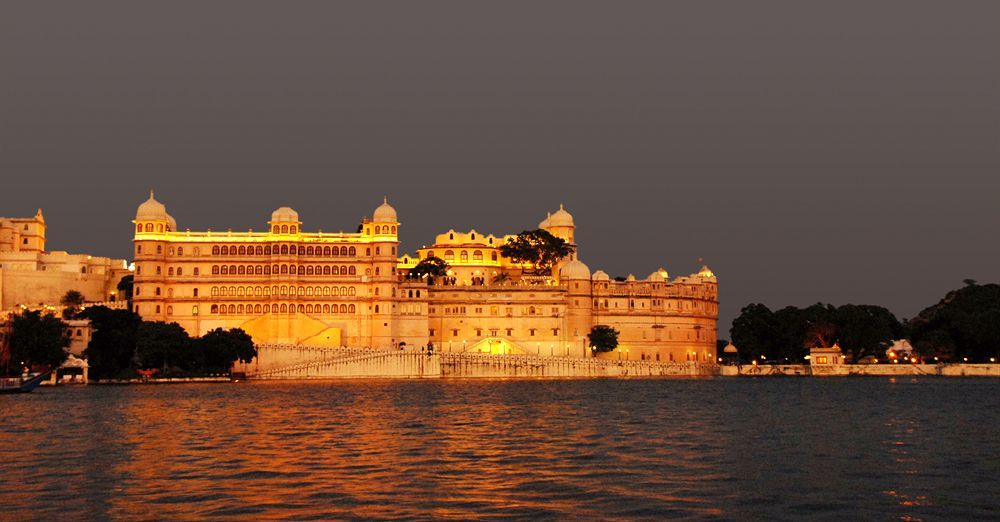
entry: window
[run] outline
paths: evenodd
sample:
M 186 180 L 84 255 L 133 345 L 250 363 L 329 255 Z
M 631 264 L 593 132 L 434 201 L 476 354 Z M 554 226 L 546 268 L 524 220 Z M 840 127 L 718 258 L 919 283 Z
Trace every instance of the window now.
M 464 250 L 460 252 L 460 261 L 463 262 L 468 262 L 469 258 L 468 252 Z
M 483 261 L 483 255 L 481 251 L 477 250 L 473 252 L 473 260 L 476 261 Z
M 193 297 L 197 297 L 199 296 L 199 292 L 198 288 L 194 288 L 193 291 Z
M 297 226 L 295 225 L 291 225 L 289 229 L 289 232 L 292 234 L 296 234 L 297 232 Z
M 531 336 L 535 336 L 536 329 L 529 329 L 529 335 Z
M 444 255 L 444 260 L 449 261 L 453 261 L 455 257 L 454 252 L 450 250 L 447 250 Z
M 495 251 L 491 253 L 491 257 L 492 261 L 497 261 L 497 254 Z
M 288 226 L 286 225 L 282 225 L 280 230 L 282 234 L 287 234 L 288 232 Z

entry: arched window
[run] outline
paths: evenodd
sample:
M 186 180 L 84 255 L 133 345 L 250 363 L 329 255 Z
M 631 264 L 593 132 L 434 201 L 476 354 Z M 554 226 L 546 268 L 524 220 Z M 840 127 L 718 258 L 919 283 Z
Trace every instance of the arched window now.
M 246 270 L 244 266 L 243 267 L 242 265 L 237 268 L 237 274 L 240 275 L 244 275 L 246 274 Z
M 174 274 L 174 269 L 173 267 L 169 267 L 168 270 L 168 276 L 173 276 Z
M 473 260 L 476 261 L 483 261 L 483 255 L 481 251 L 476 249 L 473 253 Z
M 271 255 L 271 247 L 270 245 L 266 245 L 265 247 L 264 245 L 264 255 L 268 255 L 267 256 Z
M 224 255 L 228 255 L 229 253 L 229 247 L 227 246 L 222 246 L 221 250 L 221 254 Z
M 237 294 L 239 296 L 244 296 L 246 293 L 245 288 L 241 286 L 236 288 Z
M 420 292 L 419 288 L 416 292 L 416 297 L 419 298 L 420 298 L 421 294 L 420 296 Z
M 145 231 L 148 232 L 153 232 L 154 230 L 153 226 L 151 223 L 147 223 L 145 227 Z
M 255 315 L 256 314 L 260 314 L 262 313 L 262 309 L 261 305 L 258 304 L 253 306 Z
M 310 314 L 313 313 L 313 308 L 312 304 L 307 304 L 306 307 L 305 312 Z
M 183 275 L 183 267 L 178 267 L 176 273 L 179 276 Z
M 245 312 L 244 306 L 243 304 L 239 304 L 237 308 L 237 313 L 240 314 L 244 314 Z
M 464 250 L 460 252 L 460 258 L 461 262 L 468 262 L 469 258 L 468 252 Z
M 287 234 L 288 232 L 288 226 L 286 225 L 282 225 L 281 228 L 281 233 L 283 234 Z
M 283 255 L 288 254 L 288 246 L 286 245 L 281 245 L 280 252 Z
M 300 275 L 305 275 L 305 266 L 301 265 L 299 266 L 298 267 L 297 274 Z
M 323 255 L 326 256 L 330 256 L 330 248 L 331 247 L 327 246 L 323 248 Z
M 348 249 L 346 246 L 342 246 L 341 248 L 340 246 L 339 252 L 341 256 L 347 256 L 348 254 Z
M 380 255 L 380 247 L 376 247 L 375 249 L 375 253 L 376 255 Z
M 427 253 L 427 257 L 429 258 L 431 257 L 435 257 L 434 255 L 434 251 L 428 251 Z
M 454 252 L 450 250 L 447 250 L 444 255 L 444 260 L 449 261 L 453 261 L 455 257 Z
M 300 304 L 297 307 L 297 312 L 299 313 L 303 313 L 305 312 L 304 305 Z
M 254 268 L 254 274 L 257 275 L 263 275 L 263 266 L 259 265 L 256 265 Z
M 296 234 L 297 232 L 297 226 L 295 225 L 291 225 L 289 229 L 289 232 L 292 234 Z
M 497 261 L 498 256 L 496 251 L 495 253 L 495 251 L 491 253 L 491 257 L 492 261 Z
M 350 304 L 348 309 L 348 313 L 352 313 L 351 314 L 355 313 L 356 309 L 354 304 Z
M 213 267 L 213 274 L 220 273 L 222 274 L 220 275 L 228 275 L 228 268 L 226 265 L 222 265 L 221 268 L 221 272 L 217 272 L 216 269 L 219 267 Z
M 340 274 L 340 270 L 338 266 L 333 266 L 332 269 L 332 275 L 338 275 Z
M 222 286 L 224 287 L 220 287 L 219 292 L 220 292 L 220 296 L 227 296 L 228 294 L 228 287 Z
M 288 265 L 281 265 L 281 274 L 287 274 L 288 272 Z
M 375 270 L 375 275 L 380 275 L 380 267 L 376 267 Z
M 217 296 L 219 291 L 218 288 L 219 287 L 214 286 L 212 287 L 211 288 L 210 295 L 213 296 Z
M 376 314 L 379 313 L 379 305 L 375 305 L 374 310 L 374 311 Z
M 332 294 L 333 296 L 337 296 L 340 295 L 338 291 L 338 287 L 332 287 Z
M 351 296 L 355 296 L 356 294 L 356 288 L 354 287 L 350 287 L 349 290 L 349 295 Z
M 347 313 L 348 309 L 347 305 L 343 304 L 341 304 L 340 307 L 340 313 Z M 353 308 L 353 305 L 352 306 Z
M 299 256 L 305 255 L 305 247 L 301 246 L 299 246 L 297 251 Z M 290 250 L 290 254 L 295 254 L 295 247 L 293 246 Z
M 218 246 L 213 246 L 212 249 L 212 255 L 220 255 L 220 247 Z
M 330 287 L 323 287 L 323 295 L 325 296 L 329 296 L 331 292 L 331 291 Z
M 278 234 L 280 229 L 278 225 L 273 225 L 272 229 L 272 233 L 274 234 Z
M 283 285 L 283 286 L 280 287 L 280 294 L 283 295 L 287 295 L 288 291 L 288 287 Z
M 396 226 L 392 226 L 391 229 L 392 234 L 394 234 L 394 236 L 397 232 L 397 228 Z
M 308 266 L 306 269 L 306 275 L 314 275 L 314 270 L 312 266 Z
M 178 247 L 177 251 L 177 255 L 180 256 L 184 255 L 183 254 L 183 247 Z
M 329 265 L 323 267 L 323 275 L 330 275 L 331 273 L 331 269 Z
M 271 273 L 274 274 L 279 274 L 279 266 L 277 265 L 273 265 L 272 268 Z
M 270 313 L 271 309 L 271 305 L 270 304 L 267 304 L 263 305 L 263 313 L 266 314 Z
M 324 304 L 323 307 L 323 313 L 327 314 L 330 313 L 330 305 L 326 304 Z
M 264 265 L 262 269 L 263 271 L 263 275 L 270 275 L 271 273 L 271 266 L 269 265 Z
M 218 314 L 219 312 L 219 307 L 217 304 L 213 304 L 212 306 L 211 304 L 210 313 L 213 314 Z
M 369 247 L 367 248 L 366 249 L 366 256 L 371 256 L 371 248 Z
M 241 255 L 246 255 L 246 247 L 241 245 L 241 246 L 238 247 L 238 254 Z
M 143 228 L 141 223 L 139 224 L 137 224 L 137 228 L 136 232 L 142 232 Z
M 228 307 L 228 310 L 229 314 L 234 314 L 236 313 L 236 309 L 235 305 L 230 304 Z
M 313 254 L 314 256 L 314 250 L 312 246 L 310 246 L 306 248 L 306 255 L 312 256 Z
M 348 273 L 347 267 L 346 266 L 342 266 L 341 265 L 340 270 L 341 275 L 347 275 Z
M 357 255 L 357 251 L 355 247 L 351 246 L 348 251 L 348 255 L 352 256 L 356 256 Z
M 287 313 L 287 305 L 285 304 L 281 304 L 280 307 L 280 312 L 283 313 Z
M 304 287 L 300 286 L 298 288 L 298 295 L 305 295 L 305 291 Z

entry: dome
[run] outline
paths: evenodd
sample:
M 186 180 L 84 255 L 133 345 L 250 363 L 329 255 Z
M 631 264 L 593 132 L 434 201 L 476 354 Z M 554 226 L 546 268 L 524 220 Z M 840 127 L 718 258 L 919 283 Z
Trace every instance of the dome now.
M 734 345 L 730 342 L 724 347 L 723 352 L 726 353 L 738 353 L 738 351 L 735 345 Z
M 565 210 L 561 203 L 559 210 L 549 216 L 547 220 L 548 226 L 553 227 L 573 227 L 574 223 L 572 215 Z
M 272 212 L 271 222 L 282 222 L 299 223 L 299 218 L 298 213 L 289 207 L 281 207 Z
M 171 215 L 167 214 L 166 216 L 169 226 L 169 230 L 173 231 L 177 231 L 177 225 L 176 221 Z
M 592 276 L 593 281 L 594 280 L 605 281 L 609 281 L 610 279 L 609 275 L 605 272 L 601 270 L 597 270 L 599 271 L 594 272 Z
M 153 191 L 150 191 L 149 199 L 144 202 L 138 207 L 136 215 L 136 220 L 167 220 L 168 216 L 167 215 L 165 206 L 154 198 Z
M 650 274 L 647 280 L 655 282 L 660 282 L 669 281 L 669 275 L 667 271 L 663 268 L 659 268 L 658 270 Z
M 387 203 L 387 196 L 381 205 L 374 211 L 373 218 L 373 222 L 389 222 L 393 223 L 397 222 L 397 216 L 396 209 Z
M 586 264 L 578 260 L 572 260 L 565 264 L 559 271 L 561 278 L 570 280 L 577 279 L 590 279 L 591 275 L 589 268 Z
M 551 213 L 547 213 L 547 217 L 542 221 L 539 223 L 538 228 L 541 229 L 546 229 L 550 226 Z
M 706 278 L 711 278 L 715 277 L 714 273 L 705 265 L 704 264 L 697 274 L 698 276 Z
M 632 274 L 629 274 L 626 279 L 626 281 L 631 282 L 632 282 L 636 281 L 636 277 Z

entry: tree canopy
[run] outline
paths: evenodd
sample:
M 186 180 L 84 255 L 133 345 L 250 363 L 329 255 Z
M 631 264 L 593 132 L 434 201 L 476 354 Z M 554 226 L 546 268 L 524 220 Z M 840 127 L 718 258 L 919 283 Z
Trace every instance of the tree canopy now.
M 126 275 L 121 278 L 116 287 L 120 298 L 125 300 L 131 303 L 133 297 L 134 277 L 133 275 Z
M 91 375 L 96 379 L 102 379 L 122 377 L 123 372 L 135 367 L 135 353 L 138 325 L 142 322 L 139 316 L 128 310 L 116 310 L 101 306 L 85 308 L 77 317 L 89 319 L 92 331 L 91 339 L 84 353 L 90 366 Z
M 409 277 L 416 279 L 425 277 L 442 277 L 446 275 L 449 267 L 447 263 L 443 260 L 434 256 L 430 256 L 422 260 L 408 272 Z
M 566 241 L 543 229 L 537 229 L 529 231 L 523 231 L 513 238 L 509 238 L 505 244 L 500 247 L 501 254 L 517 263 L 528 263 L 532 265 L 532 271 L 539 275 L 550 275 L 555 264 L 573 252 L 573 248 Z
M 257 351 L 251 338 L 243 329 L 235 328 L 227 331 L 221 328 L 217 328 L 210 331 L 200 338 L 194 340 L 194 348 L 199 352 L 206 370 L 217 373 L 227 372 L 237 360 L 248 363 L 257 355 Z
M 68 290 L 60 300 L 60 304 L 65 307 L 63 311 L 63 317 L 66 319 L 72 318 L 78 311 L 80 306 L 84 305 L 85 299 L 83 294 L 76 290 Z
M 973 280 L 965 280 L 966 286 L 948 293 L 938 303 L 923 310 L 908 322 L 911 343 L 917 353 L 926 358 L 937 356 L 941 361 L 962 361 L 967 358 L 971 362 L 985 362 L 1000 355 L 1000 284 L 979 285 Z
M 35 310 L 24 310 L 19 314 L 13 315 L 11 319 L 11 327 L 9 339 L 9 355 L 4 374 L 19 374 L 24 367 L 44 366 L 49 369 L 58 367 L 68 358 L 66 348 L 71 344 L 66 324 L 52 313 Z
M 619 331 L 610 326 L 602 325 L 595 325 L 587 335 L 590 345 L 594 348 L 596 352 L 609 352 L 615 349 L 618 345 Z
M 846 305 L 838 307 L 832 305 L 819 303 L 806 308 L 786 307 L 772 312 L 766 305 L 755 303 L 743 308 L 740 315 L 734 320 L 731 335 L 734 344 L 739 350 L 740 356 L 748 360 L 761 358 L 774 360 L 803 361 L 811 347 L 828 347 L 837 342 L 850 360 L 856 361 L 868 355 L 881 356 L 887 346 L 904 335 L 904 327 L 890 311 L 882 307 L 869 305 Z

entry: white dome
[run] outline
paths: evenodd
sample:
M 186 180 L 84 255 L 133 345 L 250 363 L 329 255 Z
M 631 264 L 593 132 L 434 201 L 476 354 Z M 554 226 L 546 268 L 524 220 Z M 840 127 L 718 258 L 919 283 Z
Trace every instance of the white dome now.
M 650 274 L 648 278 L 646 278 L 650 281 L 657 282 L 669 281 L 669 274 L 665 269 L 661 268 L 656 271 Z
M 397 216 L 396 209 L 387 203 L 387 196 L 381 205 L 374 211 L 373 218 L 373 222 L 389 222 L 393 223 L 397 222 Z
M 560 275 L 562 279 L 574 280 L 575 279 L 590 279 L 591 275 L 589 267 L 585 264 L 578 260 L 571 260 L 560 268 Z
M 282 222 L 299 223 L 299 218 L 298 213 L 289 207 L 281 207 L 272 212 L 271 222 Z
M 547 222 L 549 227 L 573 227 L 574 223 L 572 215 L 565 210 L 561 203 L 559 210 L 549 216 Z
M 594 272 L 592 276 L 593 281 L 594 280 L 605 281 L 611 280 L 610 279 L 609 275 L 605 272 L 601 270 L 597 270 L 599 271 Z
M 153 191 L 150 191 L 149 199 L 144 202 L 138 207 L 136 215 L 136 220 L 167 220 L 168 217 L 165 206 L 154 198 Z

